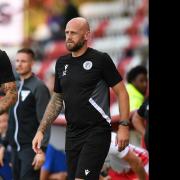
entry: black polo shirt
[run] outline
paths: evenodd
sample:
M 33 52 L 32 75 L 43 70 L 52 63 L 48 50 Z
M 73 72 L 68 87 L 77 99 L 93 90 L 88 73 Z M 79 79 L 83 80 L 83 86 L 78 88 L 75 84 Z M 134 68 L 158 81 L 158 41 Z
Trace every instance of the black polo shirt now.
M 1 51 L 0 49 L 0 85 L 7 82 L 15 81 L 14 75 L 12 69 L 11 63 L 8 56 L 7 55 L 5 51 Z
M 103 53 L 89 47 L 86 52 L 82 56 L 74 57 L 70 54 L 59 58 L 56 63 L 55 72 L 55 82 L 54 91 L 57 93 L 64 93 L 65 111 L 65 115 L 67 122 L 67 138 L 82 137 L 82 134 L 88 133 L 90 129 L 98 126 L 108 128 L 110 128 L 110 108 L 109 110 L 110 102 L 109 87 L 112 87 L 122 80 L 122 79 L 109 55 L 107 53 Z

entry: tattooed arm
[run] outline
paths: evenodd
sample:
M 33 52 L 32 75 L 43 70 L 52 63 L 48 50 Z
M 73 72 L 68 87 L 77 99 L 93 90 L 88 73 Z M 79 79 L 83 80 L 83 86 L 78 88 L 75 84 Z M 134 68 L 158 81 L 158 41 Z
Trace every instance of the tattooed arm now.
M 17 98 L 17 94 L 16 83 L 14 82 L 7 82 L 9 83 L 5 83 L 1 85 L 1 88 L 4 93 L 5 93 L 5 97 L 4 95 L 0 100 L 0 115 L 7 111 L 11 105 L 12 105 L 16 102 Z
M 45 132 L 48 126 L 49 127 L 52 123 L 55 119 L 56 119 L 60 112 L 63 106 L 63 94 L 61 93 L 56 93 L 54 92 L 51 98 L 49 103 L 48 104 L 44 115 L 42 119 L 36 134 L 33 140 L 32 144 L 33 150 L 37 153 L 38 153 L 41 146 L 41 143 Z
M 47 130 L 47 127 L 51 125 L 54 120 L 56 119 L 60 112 L 63 106 L 63 94 L 55 93 L 54 92 L 51 98 L 50 102 L 49 102 L 44 115 L 42 120 L 38 129 L 38 131 L 41 131 L 44 135 L 46 128 Z

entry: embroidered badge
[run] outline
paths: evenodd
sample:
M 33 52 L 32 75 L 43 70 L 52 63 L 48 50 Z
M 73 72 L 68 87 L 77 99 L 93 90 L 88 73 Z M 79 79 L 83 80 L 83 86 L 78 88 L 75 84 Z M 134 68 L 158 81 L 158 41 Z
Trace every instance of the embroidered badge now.
M 83 68 L 86 70 L 90 70 L 92 67 L 92 62 L 90 61 L 85 61 L 83 64 Z

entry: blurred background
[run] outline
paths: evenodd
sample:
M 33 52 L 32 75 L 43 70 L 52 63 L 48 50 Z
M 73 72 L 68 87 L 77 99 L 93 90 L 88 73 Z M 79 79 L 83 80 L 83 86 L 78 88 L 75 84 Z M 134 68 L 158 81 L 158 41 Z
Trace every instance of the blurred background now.
M 137 110 L 144 100 L 149 94 L 149 86 L 147 82 L 146 93 L 142 94 L 139 88 L 142 83 L 139 77 L 138 79 L 139 74 L 146 74 L 141 70 L 136 70 L 136 73 L 131 73 L 132 82 L 127 82 L 127 74 L 135 67 L 142 65 L 147 69 L 147 81 L 149 82 L 149 4 L 148 0 L 62 0 L 0 0 L 0 49 L 5 50 L 9 56 L 13 66 L 14 66 L 16 52 L 21 48 L 26 47 L 32 48 L 36 54 L 36 61 L 33 68 L 33 72 L 41 79 L 45 82 L 51 92 L 53 91 L 54 81 L 54 72 L 55 63 L 58 57 L 67 53 L 68 53 L 65 46 L 65 36 L 64 31 L 66 23 L 72 18 L 79 16 L 85 17 L 89 21 L 91 30 L 91 38 L 89 42 L 89 46 L 101 51 L 106 52 L 110 55 L 118 70 L 127 84 L 133 84 L 133 90 L 129 89 L 130 100 L 133 106 L 129 108 L 132 113 Z M 65 131 L 66 122 L 64 116 L 63 111 L 54 122 L 52 128 L 52 132 L 50 140 L 50 144 L 60 150 L 64 151 Z M 110 92 L 111 100 L 110 102 L 113 128 L 116 129 L 118 125 L 119 116 L 116 116 L 119 112 L 116 98 L 111 89 Z M 132 134 L 132 144 L 140 146 L 141 137 L 136 132 Z M 132 103 L 140 101 L 140 104 L 135 104 L 136 106 Z
M 34 66 L 34 71 L 41 79 L 45 79 L 49 71 L 53 71 L 55 61 L 58 57 L 67 53 L 64 42 L 64 30 L 66 22 L 70 19 L 77 16 L 82 16 L 88 19 L 91 29 L 91 40 L 89 43 L 91 47 L 109 53 L 122 76 L 124 76 L 128 70 L 137 65 L 142 64 L 148 69 L 148 44 L 149 42 L 148 37 L 149 33 L 148 29 L 149 25 L 148 18 L 148 0 L 68 0 L 0 0 L 0 48 L 6 51 L 10 57 L 13 65 L 15 54 L 20 47 L 30 47 L 37 53 L 36 62 Z

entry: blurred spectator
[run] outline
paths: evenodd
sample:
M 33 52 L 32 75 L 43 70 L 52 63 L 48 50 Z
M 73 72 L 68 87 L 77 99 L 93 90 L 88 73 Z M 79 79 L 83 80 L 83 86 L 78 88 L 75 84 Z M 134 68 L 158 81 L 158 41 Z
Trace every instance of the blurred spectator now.
M 51 35 L 46 33 L 46 37 L 45 37 L 43 32 L 45 32 L 44 28 L 46 27 L 49 28 L 45 25 L 47 25 L 47 19 L 49 12 L 50 7 L 46 6 L 46 3 L 41 0 L 30 0 L 27 8 L 29 21 L 28 22 L 28 26 L 29 36 L 36 40 L 44 40 L 44 38 L 47 38 Z M 41 31 L 42 32 L 38 34 L 39 36 L 38 38 L 37 33 L 39 30 L 37 29 L 41 29 Z
M 109 152 L 106 161 L 106 167 L 107 165 L 109 160 L 110 169 L 106 171 L 108 172 L 102 172 L 101 174 L 106 177 L 102 178 L 101 176 L 101 180 L 136 180 L 134 179 L 143 180 L 148 180 L 149 168 L 149 157 L 148 152 L 144 149 L 129 144 L 123 151 L 119 152 L 115 142 L 116 142 L 116 133 L 112 133 L 111 140 L 111 144 Z
M 14 107 L 11 108 L 10 114 L 8 131 L 7 135 L 9 136 L 8 140 L 12 147 L 12 154 L 13 180 L 23 180 L 28 179 L 35 180 L 39 179 L 40 169 L 45 159 L 45 152 L 47 144 L 49 139 L 50 134 L 50 130 L 49 128 L 45 134 L 45 137 L 42 144 L 42 151 L 37 154 L 36 155 L 32 149 L 32 139 L 37 130 L 40 121 L 41 121 L 44 111 L 49 100 L 50 96 L 48 89 L 41 80 L 34 75 L 32 71 L 32 67 L 34 62 L 35 56 L 34 52 L 28 48 L 24 48 L 17 51 L 15 63 L 16 70 L 20 78 L 18 82 L 18 99 Z
M 142 104 L 144 101 L 145 96 L 146 94 L 148 82 L 147 77 L 147 70 L 144 66 L 140 65 L 134 67 L 127 73 L 126 78 L 127 82 L 126 86 L 128 94 L 129 94 L 130 110 L 131 112 L 138 109 Z M 141 141 L 142 137 L 140 133 L 135 130 L 134 130 L 133 126 L 131 126 L 130 133 L 130 143 L 137 146 L 141 146 Z M 111 113 L 112 115 L 116 115 L 118 111 L 118 106 L 117 102 L 113 104 L 111 108 Z M 132 123 L 131 125 L 133 125 Z
M 146 95 L 147 85 L 147 70 L 144 66 L 138 65 L 140 66 L 136 66 L 130 70 L 127 74 L 127 83 L 126 87 L 129 95 L 130 109 L 130 111 L 132 111 L 136 110 L 141 106 L 144 101 L 145 93 Z M 133 129 L 131 129 L 130 132 L 130 143 L 137 146 L 141 146 L 141 141 L 142 137 L 140 133 Z
M 54 36 L 53 40 L 65 40 L 65 34 L 64 32 L 67 22 L 73 18 L 78 17 L 79 17 L 79 13 L 77 7 L 70 1 L 72 0 L 60 0 L 61 6 L 62 4 L 63 9 L 61 13 L 59 13 L 59 15 L 51 17 L 51 21 L 55 20 L 54 21 L 54 23 L 51 22 L 51 28 L 52 36 Z M 59 26 L 58 24 L 59 22 Z
M 47 23 L 51 33 L 51 37 L 50 40 L 55 41 L 59 40 L 64 39 L 64 33 L 62 33 L 62 29 L 61 25 L 63 22 L 63 17 L 61 12 L 53 12 L 52 11 L 51 16 L 48 17 L 48 19 Z
M 4 178 L 2 179 L 5 180 L 12 180 L 12 170 L 10 164 L 11 154 L 11 150 L 10 145 L 9 147 L 5 139 L 6 135 L 6 133 L 8 126 L 8 114 L 6 111 L 4 114 L 0 115 L 0 177 Z M 2 144 L 6 144 L 5 146 Z
M 139 132 L 140 132 L 143 137 L 142 143 L 142 147 L 147 148 L 145 149 L 149 150 L 149 142 L 148 144 L 149 137 L 148 139 L 149 135 L 149 97 L 147 97 L 143 104 L 140 107 L 134 114 L 132 118 L 132 122 L 135 129 Z
M 127 83 L 126 87 L 129 95 L 130 101 L 130 111 L 132 111 L 139 108 L 143 102 L 144 101 L 144 97 L 147 89 L 147 69 L 143 66 L 139 65 L 131 69 L 127 74 Z
M 64 11 L 63 15 L 64 19 L 62 25 L 62 29 L 65 30 L 65 29 L 67 22 L 73 18 L 78 17 L 80 16 L 77 8 L 71 1 L 72 0 L 61 0 L 64 5 Z
M 78 8 L 69 0 L 53 0 L 55 1 L 47 0 L 46 1 L 38 0 L 34 1 L 30 0 L 28 12 L 29 22 L 28 24 L 29 28 L 29 37 L 30 37 L 28 46 L 32 46 L 36 51 L 37 56 L 38 54 L 38 59 L 41 60 L 45 58 L 46 57 L 44 51 L 45 53 L 46 47 L 50 44 L 55 44 L 55 47 L 57 42 L 60 42 L 65 40 L 65 35 L 64 31 L 66 23 L 71 19 L 79 16 Z M 59 53 L 58 58 L 60 54 Z

